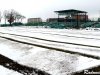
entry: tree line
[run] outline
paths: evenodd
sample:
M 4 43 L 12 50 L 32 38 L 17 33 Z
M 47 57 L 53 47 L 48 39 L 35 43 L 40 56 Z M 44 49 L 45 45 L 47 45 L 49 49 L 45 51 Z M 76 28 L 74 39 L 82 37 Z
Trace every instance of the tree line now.
M 0 21 L 1 23 L 1 19 L 4 18 L 5 22 L 6 25 L 6 21 L 7 23 L 8 21 L 11 26 L 13 22 L 22 22 L 22 20 L 26 17 L 24 16 L 18 12 L 12 9 L 10 10 L 6 10 L 2 13 L 4 14 L 2 16 L 0 11 Z

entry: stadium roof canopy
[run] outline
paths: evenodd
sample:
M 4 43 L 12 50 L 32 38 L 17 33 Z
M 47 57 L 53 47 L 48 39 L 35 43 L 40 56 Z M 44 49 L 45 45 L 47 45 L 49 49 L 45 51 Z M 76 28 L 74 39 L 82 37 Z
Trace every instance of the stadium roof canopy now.
M 84 13 L 86 14 L 88 12 L 84 11 L 72 9 L 68 9 L 70 10 L 66 10 L 54 11 L 60 15 L 71 14 Z

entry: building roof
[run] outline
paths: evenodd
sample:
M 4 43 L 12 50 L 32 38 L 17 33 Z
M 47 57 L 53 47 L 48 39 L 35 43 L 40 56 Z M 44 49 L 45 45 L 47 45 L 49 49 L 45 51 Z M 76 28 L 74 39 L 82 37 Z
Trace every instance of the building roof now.
M 54 11 L 57 13 L 62 14 L 66 14 L 79 13 L 88 13 L 85 11 L 78 10 L 72 9 L 68 9 L 70 10 L 66 10 Z

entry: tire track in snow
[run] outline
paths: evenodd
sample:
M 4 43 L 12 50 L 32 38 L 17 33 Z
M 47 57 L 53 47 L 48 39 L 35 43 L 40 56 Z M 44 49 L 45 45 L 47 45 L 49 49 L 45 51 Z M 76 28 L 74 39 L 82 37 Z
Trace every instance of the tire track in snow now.
M 51 75 L 47 73 L 38 69 L 30 67 L 20 64 L 9 58 L 0 54 L 0 65 L 1 65 L 11 70 L 17 71 L 18 72 L 24 75 Z
M 28 42 L 18 40 L 14 38 L 11 38 L 3 36 L 0 35 L 1 38 L 3 38 L 13 41 L 25 44 L 32 45 L 40 47 L 49 49 L 59 51 L 68 53 L 72 54 L 76 54 L 81 55 L 87 57 L 93 58 L 96 59 L 100 59 L 100 57 L 98 56 L 96 56 L 92 55 L 79 52 L 76 52 L 64 49 L 52 47 L 38 44 L 36 44 Z M 44 39 L 33 37 L 26 36 L 14 34 L 9 34 L 10 35 L 18 36 L 23 37 L 32 38 L 40 40 L 48 41 L 52 42 L 63 43 L 63 42 L 56 41 Z M 86 45 L 73 43 L 65 42 L 67 44 L 77 45 L 91 47 L 100 48 L 99 46 L 96 46 Z M 1 33 L 3 34 L 7 34 L 9 33 Z

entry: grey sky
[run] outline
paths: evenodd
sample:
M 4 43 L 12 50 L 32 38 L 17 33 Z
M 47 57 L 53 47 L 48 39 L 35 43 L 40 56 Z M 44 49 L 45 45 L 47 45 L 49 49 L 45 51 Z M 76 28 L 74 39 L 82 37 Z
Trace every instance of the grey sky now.
M 100 14 L 100 0 L 1 0 L 0 3 L 0 11 L 9 10 L 9 9 L 13 9 L 19 12 L 28 18 L 33 17 L 42 17 L 40 18 L 45 19 L 51 17 L 57 17 L 57 15 L 53 12 L 59 10 L 72 9 L 76 9 L 86 11 L 88 12 L 89 17 L 98 17 Z

